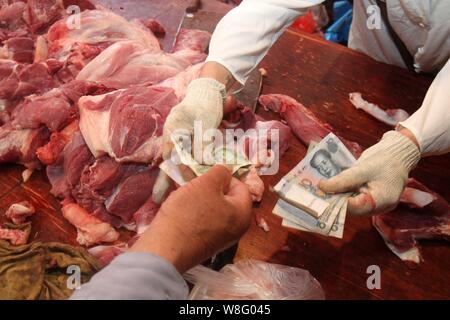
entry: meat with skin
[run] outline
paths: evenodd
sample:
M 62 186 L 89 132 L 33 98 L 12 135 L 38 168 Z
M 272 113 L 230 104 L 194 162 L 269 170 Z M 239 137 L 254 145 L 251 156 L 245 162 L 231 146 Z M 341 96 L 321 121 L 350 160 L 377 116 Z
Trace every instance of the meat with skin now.
M 167 79 L 161 82 L 156 86 L 163 87 L 172 88 L 179 101 L 183 99 L 186 93 L 188 85 L 194 80 L 198 78 L 200 74 L 203 63 L 199 63 L 189 67 L 185 70 L 179 73 L 175 76 Z
M 106 242 L 114 242 L 119 238 L 119 234 L 110 224 L 103 222 L 92 215 L 75 203 L 63 203 L 62 212 L 63 216 L 72 224 L 77 228 L 77 242 L 81 244 L 81 245 L 90 246 L 94 244 Z
M 85 10 L 80 15 L 80 28 L 69 28 L 66 19 L 62 19 L 53 24 L 50 28 L 47 34 L 48 48 L 48 56 L 66 64 L 58 73 L 59 77 L 65 82 L 74 78 L 82 68 L 105 49 L 116 42 L 126 40 L 132 40 L 137 42 L 149 49 L 161 49 L 158 40 L 149 29 L 145 27 L 140 23 L 130 22 L 119 16 L 107 10 Z
M 170 110 L 178 101 L 172 89 L 168 88 L 139 86 L 123 90 L 119 90 L 99 96 L 86 96 L 81 98 L 78 103 L 80 114 L 80 129 L 92 154 L 97 158 L 106 154 L 120 162 L 129 161 L 148 163 L 157 162 L 161 157 L 161 144 L 163 124 Z
M 173 52 L 185 50 L 191 50 L 199 52 L 205 52 L 209 44 L 211 38 L 211 34 L 207 32 L 202 30 L 192 29 L 188 29 L 182 28 L 177 35 L 175 44 L 173 48 Z
M 108 87 L 119 89 L 128 87 L 132 85 L 143 84 L 149 85 L 158 83 L 176 75 L 191 65 L 204 61 L 206 55 L 204 52 L 209 41 L 210 36 L 208 32 L 197 30 L 191 30 L 187 32 L 188 39 L 183 33 L 180 34 L 181 38 L 181 42 L 175 49 L 173 53 L 167 53 L 156 47 L 150 47 L 138 41 L 123 41 L 117 42 L 106 49 L 82 69 L 76 79 L 94 81 L 100 83 Z
M 312 141 L 320 141 L 324 137 L 334 130 L 331 125 L 320 120 L 306 107 L 294 99 L 288 96 L 280 94 L 261 95 L 258 102 L 267 110 L 271 110 L 280 114 L 282 118 L 286 121 L 294 133 L 303 143 L 307 145 Z M 358 158 L 362 152 L 362 148 L 355 142 L 347 140 L 338 135 L 341 140 L 352 153 Z
M 12 114 L 12 125 L 18 129 L 33 129 L 45 125 L 52 133 L 60 130 L 77 118 L 78 110 L 75 105 L 80 97 L 84 95 L 106 92 L 106 88 L 99 84 L 85 81 L 74 80 L 57 88 L 51 90 L 42 95 L 35 95 L 26 98 L 23 102 L 16 106 Z
M 48 130 L 44 127 L 37 129 L 14 129 L 9 123 L 0 127 L 0 163 L 19 163 L 24 165 L 28 168 L 33 169 L 39 167 L 39 162 L 36 156 L 36 150 L 47 142 L 50 134 Z
M 421 210 L 408 211 L 407 213 L 400 211 L 394 211 L 384 214 L 375 216 L 371 219 L 373 224 L 383 238 L 387 246 L 401 259 L 409 266 L 414 268 L 423 260 L 421 256 L 418 244 L 418 240 L 429 239 L 438 239 L 450 241 L 450 209 L 444 215 L 437 215 L 432 213 L 427 210 L 423 209 Z
M 405 110 L 401 109 L 391 109 L 383 110 L 378 106 L 363 99 L 361 93 L 356 92 L 354 93 L 350 93 L 349 98 L 353 105 L 356 109 L 360 109 L 367 113 L 378 120 L 386 124 L 394 127 L 400 122 L 405 120 L 409 118 L 409 114 Z
M 118 89 L 130 87 L 132 85 L 145 84 L 150 85 L 155 84 L 174 76 L 191 65 L 190 61 L 181 55 L 168 54 L 161 50 L 156 50 L 153 48 L 148 48 L 136 41 L 121 41 L 110 46 L 84 67 L 78 75 L 76 79 L 94 81 L 108 87 Z
M 0 228 L 0 239 L 3 240 L 7 240 L 13 245 L 22 245 L 27 243 L 29 235 L 29 232 L 17 229 Z
M 5 216 L 9 219 L 15 224 L 21 224 L 25 222 L 27 218 L 31 216 L 35 213 L 35 209 L 34 207 L 29 201 L 25 200 L 17 203 L 12 204 L 5 213 Z
M 407 204 L 411 208 L 415 208 L 407 211 L 396 209 L 392 211 L 372 218 L 372 222 L 391 250 L 410 267 L 415 267 L 423 260 L 421 256 L 418 241 L 424 239 L 431 239 L 450 240 L 450 205 L 442 196 L 431 190 L 415 179 L 409 179 L 405 190 L 402 195 L 401 201 Z

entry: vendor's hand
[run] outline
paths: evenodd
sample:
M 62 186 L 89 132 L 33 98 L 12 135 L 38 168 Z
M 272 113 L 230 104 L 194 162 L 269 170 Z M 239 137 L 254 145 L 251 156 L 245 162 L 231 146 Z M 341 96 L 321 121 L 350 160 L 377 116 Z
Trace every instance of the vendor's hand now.
M 172 109 L 165 122 L 163 132 L 163 158 L 167 160 L 170 156 L 173 148 L 171 137 L 172 133 L 182 133 L 192 138 L 194 134 L 194 122 L 197 121 L 201 126 L 203 134 L 207 129 L 218 128 L 223 116 L 223 106 L 225 94 L 225 85 L 212 78 L 200 78 L 191 82 L 187 90 L 185 98 L 177 105 Z M 170 178 L 162 171 L 161 171 L 153 189 L 153 198 L 155 202 L 161 203 L 164 196 L 170 186 Z
M 354 165 L 331 179 L 322 181 L 319 186 L 324 192 L 331 193 L 340 193 L 354 191 L 360 192 L 354 197 L 349 198 L 348 205 L 348 209 L 349 213 L 357 215 L 376 214 L 386 212 L 395 208 L 403 191 L 410 171 L 418 162 L 420 158 L 420 154 L 419 149 L 414 140 L 409 134 L 402 133 L 395 131 L 389 131 L 383 136 L 382 140 L 365 151 Z
M 234 178 L 226 167 L 221 165 L 215 165 L 207 173 L 191 181 L 171 194 L 163 204 L 155 219 L 146 231 L 130 250 L 148 252 L 161 256 L 173 264 L 181 274 L 216 253 L 236 243 L 240 237 L 249 227 L 252 214 L 251 208 L 252 204 L 251 196 L 246 185 Z

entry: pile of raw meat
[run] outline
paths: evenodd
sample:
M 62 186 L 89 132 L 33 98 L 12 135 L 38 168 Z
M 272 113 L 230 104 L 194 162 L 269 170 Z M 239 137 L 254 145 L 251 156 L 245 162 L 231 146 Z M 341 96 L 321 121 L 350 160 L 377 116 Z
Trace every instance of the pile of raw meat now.
M 92 251 L 106 263 L 128 245 L 117 245 L 119 228 L 126 228 L 140 234 L 153 219 L 159 208 L 151 196 L 161 158 L 161 139 L 163 124 L 170 110 L 183 98 L 188 84 L 199 75 L 211 34 L 198 30 L 181 30 L 172 51 L 167 53 L 161 49 L 157 36 L 164 35 L 164 28 L 155 20 L 127 20 L 109 11 L 99 8 L 85 0 L 82 4 L 79 25 L 74 24 L 59 0 L 0 0 L 0 163 L 19 163 L 25 165 L 24 180 L 36 169 L 45 169 L 52 188 L 51 193 L 61 200 L 63 216 L 78 229 L 78 243 L 88 246 L 109 243 L 116 244 L 111 246 L 96 246 Z M 416 208 L 407 215 L 400 216 L 395 212 L 375 217 L 373 221 L 391 249 L 404 260 L 417 263 L 421 260 L 415 240 L 426 238 L 449 238 L 449 205 L 444 199 L 415 180 L 411 180 L 401 200 Z M 287 125 L 279 121 L 264 121 L 238 103 L 232 113 L 225 116 L 222 127 L 267 130 L 274 128 L 280 129 L 280 155 L 288 149 L 292 131 L 306 145 L 312 140 L 318 141 L 334 129 L 330 125 L 322 122 L 308 109 L 290 97 L 279 95 L 269 95 L 260 97 L 260 103 L 265 107 L 281 114 Z M 354 94 L 350 97 L 355 105 L 391 125 L 406 115 L 396 110 L 385 112 L 364 101 L 360 95 Z M 254 166 L 242 180 L 248 185 L 255 201 L 260 201 L 265 187 Z M 363 150 L 359 144 L 343 139 L 347 147 L 358 157 Z M 266 227 L 265 221 L 260 219 L 259 224 Z
M 1 26 L 0 71 L 0 163 L 21 163 L 27 168 L 23 177 L 28 177 L 33 169 L 45 169 L 52 187 L 51 193 L 61 200 L 63 216 L 77 228 L 79 243 L 86 246 L 115 242 L 119 237 L 118 228 L 126 228 L 141 234 L 160 208 L 152 200 L 151 194 L 161 160 L 161 139 L 163 124 L 171 109 L 183 98 L 188 84 L 199 75 L 211 34 L 198 30 L 180 30 L 172 52 L 163 51 L 155 34 L 164 34 L 164 28 L 155 20 L 127 20 L 103 8 L 81 11 L 79 28 L 74 28 L 57 0 L 30 1 L 3 1 L 0 13 Z M 261 121 L 246 107 L 237 104 L 235 111 L 226 116 L 225 127 L 282 129 L 283 151 L 289 146 L 290 128 L 278 121 Z M 243 179 L 250 187 L 254 200 L 260 200 L 265 186 L 256 172 L 255 167 Z M 116 246 L 108 248 L 111 254 L 121 250 Z M 108 252 L 99 247 L 101 252 L 104 257 Z

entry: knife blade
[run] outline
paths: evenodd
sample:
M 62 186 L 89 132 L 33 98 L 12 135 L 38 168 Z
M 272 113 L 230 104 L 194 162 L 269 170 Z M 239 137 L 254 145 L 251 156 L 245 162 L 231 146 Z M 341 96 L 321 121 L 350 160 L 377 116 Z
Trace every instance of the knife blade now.
M 250 108 L 254 112 L 255 112 L 262 85 L 262 76 L 259 70 L 255 68 L 251 73 L 244 86 L 240 89 L 232 93 L 236 99 L 246 106 Z

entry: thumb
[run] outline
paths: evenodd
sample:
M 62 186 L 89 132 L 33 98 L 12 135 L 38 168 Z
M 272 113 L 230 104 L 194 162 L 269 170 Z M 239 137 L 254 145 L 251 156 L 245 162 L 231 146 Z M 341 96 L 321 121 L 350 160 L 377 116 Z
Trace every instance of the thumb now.
M 350 214 L 355 215 L 367 215 L 372 214 L 375 209 L 376 205 L 375 200 L 369 190 L 360 190 L 360 192 L 357 196 L 349 198 L 348 203 L 348 207 L 347 209 Z
M 158 204 L 161 204 L 167 192 L 171 186 L 171 182 L 172 183 L 170 178 L 164 171 L 160 170 L 156 181 L 155 182 L 152 192 L 152 197 L 154 202 Z
M 327 193 L 341 193 L 355 190 L 366 183 L 367 179 L 365 170 L 361 167 L 356 166 L 346 170 L 335 176 L 327 180 L 322 180 L 319 184 L 319 188 L 323 191 Z
M 229 188 L 232 177 L 230 170 L 226 166 L 218 164 L 209 169 L 206 173 L 201 176 L 197 178 L 198 182 L 206 183 L 210 185 L 214 189 L 223 193 L 227 193 Z

